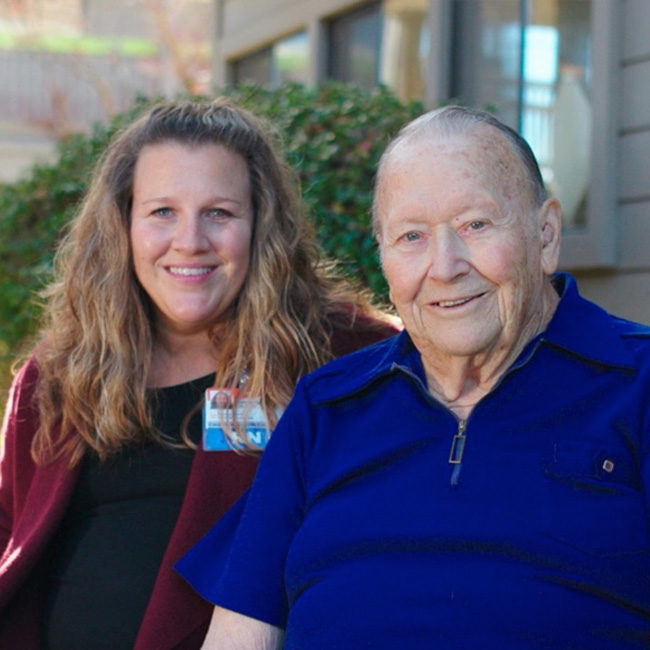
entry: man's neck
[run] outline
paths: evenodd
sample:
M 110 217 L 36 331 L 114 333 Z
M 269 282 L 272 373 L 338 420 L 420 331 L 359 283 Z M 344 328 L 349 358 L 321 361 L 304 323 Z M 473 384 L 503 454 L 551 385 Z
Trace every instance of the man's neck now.
M 433 396 L 455 413 L 460 419 L 466 419 L 479 401 L 490 392 L 523 350 L 527 343 L 540 333 L 545 330 L 553 315 L 559 302 L 559 297 L 549 282 L 540 301 L 540 308 L 535 311 L 522 328 L 520 336 L 506 349 L 497 346 L 474 356 L 464 356 L 437 354 L 433 351 L 421 350 L 423 364 L 429 390 Z

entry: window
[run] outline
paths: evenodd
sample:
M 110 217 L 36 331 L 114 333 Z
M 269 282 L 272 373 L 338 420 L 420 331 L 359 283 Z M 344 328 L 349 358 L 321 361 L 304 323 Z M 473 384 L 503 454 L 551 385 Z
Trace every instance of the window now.
M 235 61 L 232 66 L 233 83 L 252 83 L 274 87 L 288 81 L 304 83 L 307 81 L 309 58 L 309 52 L 307 36 L 306 32 L 300 32 L 286 38 L 278 40 L 270 46 Z
M 328 77 L 369 87 L 382 83 L 387 85 L 403 100 L 424 98 L 424 63 L 428 56 L 429 42 L 429 31 L 426 24 L 427 9 L 429 0 L 384 0 L 384 2 L 372 2 L 329 22 L 329 35 Z
M 329 22 L 329 36 L 328 77 L 346 82 L 351 82 L 364 87 L 373 87 L 379 82 L 380 56 L 382 33 L 381 3 L 372 3 L 355 11 L 348 13 Z
M 233 81 L 236 83 L 252 83 L 260 85 L 267 85 L 271 83 L 272 76 L 271 71 L 273 63 L 273 53 L 272 48 L 268 47 L 233 62 Z
M 545 182 L 551 193 L 558 197 L 563 205 L 566 229 L 585 228 L 587 220 L 587 200 L 592 160 L 592 76 L 591 1 L 586 0 L 478 0 L 471 2 L 457 0 L 454 4 L 455 47 L 453 52 L 452 95 L 471 105 L 493 108 L 498 116 L 525 137 L 537 156 Z

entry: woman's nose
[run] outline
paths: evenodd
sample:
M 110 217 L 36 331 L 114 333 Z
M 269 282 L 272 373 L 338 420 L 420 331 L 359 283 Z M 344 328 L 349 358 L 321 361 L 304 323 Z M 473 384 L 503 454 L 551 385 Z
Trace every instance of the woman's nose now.
M 188 253 L 194 253 L 203 251 L 209 248 L 209 240 L 205 231 L 205 227 L 202 221 L 200 214 L 187 214 L 181 216 L 178 220 L 174 233 L 174 238 L 173 245 L 175 249 Z

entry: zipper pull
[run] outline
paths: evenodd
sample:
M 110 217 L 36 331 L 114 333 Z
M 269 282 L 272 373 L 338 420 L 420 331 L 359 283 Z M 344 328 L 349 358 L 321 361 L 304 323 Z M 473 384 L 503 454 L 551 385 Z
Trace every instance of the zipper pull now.
M 449 458 L 449 463 L 454 466 L 450 482 L 453 487 L 458 484 L 462 461 L 464 453 L 466 438 L 465 432 L 466 428 L 466 420 L 459 420 L 457 432 L 452 441 Z
M 460 420 L 458 424 L 458 430 L 452 441 L 449 458 L 449 463 L 455 465 L 461 464 L 464 452 L 466 439 L 465 433 L 466 425 L 466 420 Z

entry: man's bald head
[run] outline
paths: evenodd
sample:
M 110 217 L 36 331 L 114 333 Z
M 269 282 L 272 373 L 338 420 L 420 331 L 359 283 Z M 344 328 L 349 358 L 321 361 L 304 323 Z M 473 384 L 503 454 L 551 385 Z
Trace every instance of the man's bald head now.
M 408 154 L 410 149 L 436 142 L 436 138 L 458 136 L 475 137 L 477 146 L 493 150 L 494 168 L 490 171 L 500 175 L 506 192 L 509 185 L 516 186 L 511 190 L 520 193 L 522 202 L 529 203 L 532 208 L 540 207 L 548 197 L 537 161 L 528 143 L 515 131 L 485 111 L 459 106 L 448 106 L 426 113 L 403 127 L 382 155 L 378 167 L 373 205 L 373 231 L 379 235 L 380 202 L 383 177 L 392 160 Z

